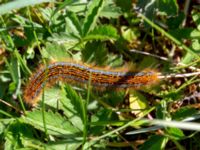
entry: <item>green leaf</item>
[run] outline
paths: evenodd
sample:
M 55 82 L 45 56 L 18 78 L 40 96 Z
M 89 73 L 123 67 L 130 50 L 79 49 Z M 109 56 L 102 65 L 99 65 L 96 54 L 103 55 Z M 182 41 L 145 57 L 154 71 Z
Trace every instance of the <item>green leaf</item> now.
M 108 125 L 110 125 L 114 122 L 111 120 L 115 120 L 112 117 L 112 111 L 110 110 L 105 109 L 101 109 L 96 112 L 98 113 L 93 114 L 91 117 L 91 128 L 92 134 L 97 135 L 101 135 L 103 131 L 104 130 L 105 130 L 106 125 L 110 124 Z
M 192 42 L 191 46 L 190 46 L 192 50 L 194 50 L 198 55 L 200 52 L 200 40 L 199 42 L 200 35 L 200 31 L 199 31 L 195 29 L 193 30 L 189 33 L 188 33 L 189 37 L 188 37 L 191 41 Z M 188 52 L 187 52 L 185 56 L 182 58 L 181 63 L 187 64 L 192 62 L 195 57 L 195 56 Z M 186 34 L 187 32 L 185 32 L 186 37 L 188 35 Z M 184 34 L 184 29 L 183 32 Z M 184 36 L 183 37 L 184 39 Z
M 72 139 L 70 140 L 60 140 L 56 142 L 49 142 L 46 146 L 47 149 L 58 150 L 75 150 L 79 149 L 82 143 L 83 142 L 77 139 Z
M 79 13 L 83 15 L 84 15 L 84 11 L 85 12 L 87 8 L 87 4 L 90 2 L 87 2 L 89 1 L 85 2 L 81 0 L 72 0 L 73 2 L 73 3 L 67 6 L 66 5 L 64 9 L 68 11 L 75 12 L 73 13 L 79 14 Z
M 136 91 L 132 91 L 129 97 L 129 105 L 131 110 L 132 108 L 132 113 L 133 113 L 138 117 L 139 117 L 144 115 L 144 111 L 148 108 L 148 103 L 146 98 L 140 93 Z
M 140 35 L 140 33 L 138 29 L 136 28 L 132 28 L 125 26 L 123 26 L 121 27 L 122 37 L 129 42 L 133 42 L 132 41 L 137 39 Z
M 34 5 L 46 2 L 52 2 L 55 0 L 36 0 L 38 1 L 34 0 L 27 0 L 29 1 L 25 0 L 14 0 L 16 1 L 9 2 L 5 4 L 0 5 L 0 15 L 2 15 L 12 10 L 22 8 L 28 6 Z
M 83 39 L 86 40 L 116 40 L 118 37 L 117 30 L 113 27 L 110 25 L 100 25 L 102 26 L 98 26 L 93 30 L 86 35 Z
M 0 80 L 0 92 L 1 90 L 0 94 L 0 98 L 5 97 L 3 96 L 7 95 L 8 90 L 9 86 L 9 83 L 7 82 L 1 82 Z M 0 78 L 2 78 L 1 76 Z
M 184 29 L 180 29 L 170 30 L 169 33 L 176 38 L 180 40 L 187 39 L 193 39 L 200 38 L 200 31 L 196 29 L 192 28 L 182 28 Z
M 65 118 L 56 113 L 54 115 L 54 113 L 50 111 L 48 112 L 44 112 L 47 130 L 48 134 L 56 135 L 57 136 L 61 136 L 74 137 L 77 132 L 78 134 L 79 130 L 76 128 Z M 44 131 L 44 126 L 43 121 L 42 114 L 41 110 L 36 110 L 32 112 L 28 112 L 27 115 L 22 118 L 25 123 L 29 124 L 42 131 Z
M 154 0 L 148 1 L 150 0 L 139 0 L 137 4 L 137 8 L 138 6 L 142 11 L 146 17 L 152 20 L 154 15 L 154 12 L 156 8 L 156 1 Z
M 23 148 L 21 149 L 26 150 L 30 150 L 37 149 L 44 150 L 48 147 L 46 145 L 39 140 L 34 138 L 31 138 L 26 136 L 22 136 L 20 137 L 21 143 L 23 146 Z M 49 150 L 54 150 L 52 149 L 51 149 Z
M 85 47 L 86 48 L 82 50 L 82 59 L 86 62 L 90 63 L 95 62 L 96 64 L 101 66 L 106 64 L 108 53 L 105 43 L 103 43 L 99 41 L 95 41 L 91 42 L 88 42 Z
M 52 17 L 59 11 L 68 6 L 76 2 L 77 1 L 79 0 L 65 0 L 65 1 L 59 4 L 57 8 L 56 8 L 51 16 Z
M 109 54 L 109 56 L 107 62 L 108 65 L 113 68 L 120 67 L 123 65 L 123 56 L 119 54 Z
M 200 52 L 200 40 L 198 39 L 193 39 L 192 42 L 192 48 L 197 51 Z
M 179 35 L 182 39 L 186 38 L 190 40 L 191 40 L 192 44 L 191 43 L 191 47 L 197 54 L 200 53 L 200 40 L 199 42 L 200 35 L 200 31 L 196 29 L 188 28 L 190 29 L 186 28 L 188 29 L 184 29 L 177 32 L 175 36 Z M 195 58 L 194 55 L 190 54 L 192 53 L 187 52 L 187 53 L 181 61 L 182 63 L 186 64 L 191 63 L 194 58 Z
M 139 65 L 138 65 L 137 69 L 143 70 L 144 69 L 149 68 L 150 65 L 152 69 L 154 65 L 155 67 L 157 63 L 158 65 L 159 61 L 159 60 L 152 57 L 146 57 L 148 56 L 145 57 L 141 60 Z
M 190 53 L 186 53 L 186 55 L 182 58 L 181 63 L 186 64 L 187 64 L 191 63 L 194 58 L 194 57 L 195 56 Z
M 20 74 L 19 69 L 19 63 L 17 58 L 13 55 L 12 54 L 9 66 L 10 73 L 15 84 L 17 84 L 19 81 L 19 76 L 20 78 L 19 72 Z
M 75 101 L 79 101 L 76 99 L 80 99 L 76 92 L 68 86 L 66 84 L 66 89 L 60 89 L 59 86 L 55 86 L 50 88 L 46 88 L 44 93 L 45 95 L 45 104 L 55 109 L 57 109 L 62 110 L 64 114 L 68 119 L 69 122 L 75 127 L 82 131 L 83 127 L 83 122 L 81 117 L 83 114 L 79 107 L 82 105 L 78 104 L 75 104 Z M 79 102 L 82 103 L 83 101 Z M 72 91 L 74 92 L 71 92 Z
M 15 120 L 7 126 L 6 132 L 4 133 L 5 137 L 5 142 L 4 147 L 5 145 L 4 149 L 6 150 L 10 150 L 15 149 L 22 148 L 22 145 L 21 140 L 22 136 L 24 136 L 28 137 L 33 138 L 33 130 L 31 129 L 34 129 L 29 127 L 31 126 L 29 126 L 22 121 L 22 122 L 17 119 Z
M 182 130 L 178 128 L 167 128 L 167 130 L 166 128 L 167 132 L 170 136 L 170 138 L 172 138 L 176 140 L 180 140 L 184 138 L 185 136 Z
M 78 18 L 74 12 L 68 12 L 67 15 L 66 19 L 65 17 L 66 23 L 66 30 L 71 33 L 77 36 L 78 37 L 82 36 L 82 30 L 81 25 Z
M 178 9 L 178 5 L 176 0 L 159 0 L 159 2 L 155 1 L 158 3 L 158 7 L 159 11 L 166 13 L 167 16 L 173 16 L 177 15 Z
M 114 108 L 118 106 L 119 104 L 123 102 L 125 96 L 125 92 L 123 91 L 117 91 L 119 92 L 113 91 L 112 90 L 110 91 L 111 90 L 107 91 L 106 93 L 106 90 L 102 96 L 101 95 L 101 100 L 107 102 L 105 103 L 113 107 Z
M 77 137 L 77 134 L 74 138 L 70 138 L 66 139 L 65 137 L 65 140 L 59 139 L 59 141 L 51 141 L 51 140 L 47 143 L 43 143 L 42 134 L 38 132 L 35 132 L 35 129 L 28 125 L 24 123 L 22 118 L 18 120 L 9 119 L 11 120 L 5 119 L 0 121 L 2 121 L 6 127 L 6 129 L 4 133 L 5 137 L 4 149 L 9 149 L 7 150 L 14 149 L 19 149 L 21 148 L 25 150 L 26 148 L 26 150 L 31 149 L 29 150 L 36 149 L 41 150 L 46 149 L 51 150 L 60 149 L 64 149 L 68 148 L 74 150 L 78 148 L 81 144 L 81 138 Z M 37 136 L 37 134 L 38 133 L 39 133 L 40 136 Z M 3 144 L 1 141 L 0 143 Z M 54 120 L 57 121 L 57 119 Z M 36 135 L 36 137 L 34 136 L 35 135 Z M 1 149 L 1 145 L 0 147 Z
M 149 139 L 138 149 L 141 150 L 148 150 L 146 149 L 153 150 L 160 150 L 164 149 L 168 140 L 168 138 L 163 136 L 157 135 L 153 135 L 155 136 L 151 136 L 150 139 Z
M 10 83 L 10 91 L 13 91 L 13 97 L 14 96 L 16 97 L 19 93 L 21 86 L 21 81 L 20 77 L 21 78 L 20 66 L 19 59 L 15 56 L 17 55 L 12 55 L 11 58 L 10 64 L 7 64 L 13 81 L 14 82 Z M 14 93 L 13 89 L 14 90 L 16 91 Z
M 30 148 L 30 150 L 34 149 L 43 150 L 64 150 L 62 149 L 71 150 L 77 150 L 80 145 L 82 144 L 80 140 L 76 139 L 72 138 L 74 139 L 69 139 L 61 140 L 53 142 L 54 141 L 49 141 L 48 143 L 44 143 L 37 139 L 28 137 L 26 136 L 22 136 L 21 139 L 21 141 L 24 147 L 26 148 Z
M 176 1 L 177 0 L 150 0 L 152 1 L 146 0 L 139 0 L 137 4 L 137 5 L 142 11 L 145 16 L 151 20 L 154 20 L 156 18 L 156 14 L 159 13 L 168 17 L 176 16 L 178 12 L 178 5 Z
M 178 12 L 178 15 L 176 15 L 172 17 L 170 17 L 170 18 L 166 20 L 166 23 L 170 30 L 171 29 L 176 29 L 180 27 L 181 27 L 182 24 L 184 20 L 185 16 L 183 12 Z
M 172 119 L 175 120 L 181 120 L 191 116 L 197 113 L 198 112 L 195 108 L 191 108 L 186 106 L 187 107 L 182 107 L 176 111 L 176 112 L 172 114 Z
M 49 88 L 45 88 L 44 94 L 45 100 L 45 104 L 55 109 L 59 109 L 57 108 L 62 109 L 63 107 L 61 101 L 60 103 L 61 98 L 64 102 L 67 98 L 66 99 L 66 94 L 61 90 L 59 86 L 55 85 L 53 87 Z M 42 99 L 42 96 L 39 97 L 40 103 Z
M 195 10 L 193 10 L 192 13 L 192 18 L 196 25 L 198 30 L 200 30 L 200 15 L 199 11 Z
M 63 105 L 64 114 L 68 117 L 70 122 L 76 127 L 80 130 L 82 131 L 83 129 L 83 123 L 85 122 L 86 118 L 85 102 L 69 85 L 65 85 L 65 89 L 66 99 L 61 101 Z
M 132 8 L 132 0 L 126 0 L 124 1 L 120 0 L 116 0 L 117 7 L 118 5 L 122 10 L 124 12 L 129 12 Z
M 10 119 L 0 119 L 0 134 L 1 134 L 6 131 L 6 129 L 10 123 L 13 123 L 11 122 L 15 120 L 12 118 Z M 1 111 L 2 111 L 2 110 L 1 109 Z
M 113 0 L 107 0 L 107 2 L 106 0 L 103 8 L 100 13 L 100 17 L 108 18 L 109 19 L 114 18 L 118 18 L 121 14 L 122 16 L 122 12 L 120 8 L 121 7 L 116 6 L 116 5 Z M 124 1 L 126 2 L 128 0 Z
M 76 46 L 75 45 L 79 43 L 79 39 L 73 35 L 64 33 L 58 33 L 60 34 L 54 33 L 51 38 L 50 36 L 48 39 L 48 41 L 56 43 L 59 45 L 63 45 L 65 48 L 67 50 L 72 48 Z
M 65 60 L 70 57 L 67 47 L 63 44 L 59 44 L 55 42 L 52 43 L 48 42 L 46 43 L 46 47 L 47 48 L 43 49 L 42 54 L 43 58 L 48 58 L 50 60 L 62 61 Z
M 93 29 L 98 17 L 99 17 L 100 12 L 102 9 L 104 4 L 104 0 L 93 0 L 88 7 L 89 7 L 86 13 L 86 15 L 83 25 L 83 35 L 86 35 L 89 31 Z

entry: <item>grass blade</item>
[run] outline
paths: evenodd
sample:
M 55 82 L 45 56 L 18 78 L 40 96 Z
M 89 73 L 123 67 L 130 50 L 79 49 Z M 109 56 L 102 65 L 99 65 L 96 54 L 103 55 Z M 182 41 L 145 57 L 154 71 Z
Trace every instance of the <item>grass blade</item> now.
M 27 0 L 29 1 L 25 0 L 15 0 L 17 1 L 13 1 L 5 4 L 0 5 L 0 15 L 1 15 L 5 14 L 12 10 L 17 9 L 23 8 L 24 7 L 38 4 L 46 2 L 53 2 L 53 0 L 36 0 L 38 1 L 34 0 Z

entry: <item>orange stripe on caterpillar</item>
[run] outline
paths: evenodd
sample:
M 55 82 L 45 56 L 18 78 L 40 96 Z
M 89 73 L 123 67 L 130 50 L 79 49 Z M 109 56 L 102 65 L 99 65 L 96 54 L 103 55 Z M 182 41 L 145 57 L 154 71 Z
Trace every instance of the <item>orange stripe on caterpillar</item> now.
M 33 105 L 37 102 L 37 98 L 41 92 L 42 89 L 45 84 L 49 82 L 55 82 L 61 80 L 65 81 L 69 83 L 86 84 L 91 80 L 91 85 L 95 88 L 100 89 L 98 88 L 109 89 L 122 89 L 131 88 L 136 89 L 140 88 L 144 86 L 150 85 L 156 82 L 158 78 L 158 76 L 157 72 L 153 71 L 146 71 L 138 72 L 128 71 L 124 71 L 106 70 L 102 68 L 98 68 L 90 67 L 84 64 L 82 64 L 71 62 L 56 62 L 40 70 L 34 74 L 24 91 L 24 99 L 26 103 Z

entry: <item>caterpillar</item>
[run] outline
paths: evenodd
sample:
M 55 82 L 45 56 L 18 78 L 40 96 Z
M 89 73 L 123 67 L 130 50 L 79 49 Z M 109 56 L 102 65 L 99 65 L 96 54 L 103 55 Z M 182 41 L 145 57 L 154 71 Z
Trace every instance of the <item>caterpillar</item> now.
M 93 87 L 99 89 L 125 89 L 127 88 L 138 89 L 144 86 L 151 85 L 159 80 L 158 79 L 158 74 L 156 71 L 150 70 L 145 70 L 140 72 L 116 70 L 110 69 L 112 70 L 107 70 L 102 68 L 90 67 L 89 65 L 81 63 L 69 62 L 55 62 L 46 67 L 43 68 L 36 72 L 30 80 L 25 89 L 23 94 L 25 102 L 28 104 L 33 105 L 37 103 L 38 99 L 37 99 L 46 83 L 54 83 L 57 81 L 64 81 L 68 83 L 87 84 L 90 82 Z

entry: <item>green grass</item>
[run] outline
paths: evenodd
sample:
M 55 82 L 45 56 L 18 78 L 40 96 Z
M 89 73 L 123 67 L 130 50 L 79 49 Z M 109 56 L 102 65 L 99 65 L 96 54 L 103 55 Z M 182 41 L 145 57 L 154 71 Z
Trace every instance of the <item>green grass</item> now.
M 128 89 L 120 91 L 104 90 L 94 90 L 90 82 L 83 86 L 73 86 L 60 81 L 53 86 L 44 88 L 37 106 L 31 107 L 23 102 L 23 91 L 28 82 L 31 75 L 36 71 L 39 66 L 46 66 L 53 61 L 63 61 L 71 60 L 80 61 L 90 64 L 103 67 L 119 68 L 124 66 L 132 71 L 134 67 L 138 71 L 148 68 L 156 70 L 164 75 L 189 73 L 199 71 L 200 31 L 199 27 L 200 19 L 199 6 L 192 2 L 189 6 L 188 3 L 178 3 L 174 0 L 159 0 L 155 2 L 141 1 L 135 3 L 130 0 L 123 1 L 119 0 L 95 0 L 83 2 L 78 0 L 53 1 L 47 0 L 34 1 L 20 0 L 11 2 L 3 0 L 0 5 L 0 129 L 0 149 L 36 149 L 40 150 L 47 149 L 68 149 L 72 150 L 81 149 L 175 149 L 183 150 L 188 149 L 199 149 L 200 128 L 199 117 L 199 81 L 198 76 L 168 79 L 161 81 L 156 85 L 135 91 Z M 190 9 L 183 15 L 184 10 L 188 5 Z M 136 49 L 136 52 L 131 52 L 131 49 Z M 135 6 L 141 9 L 136 11 Z

